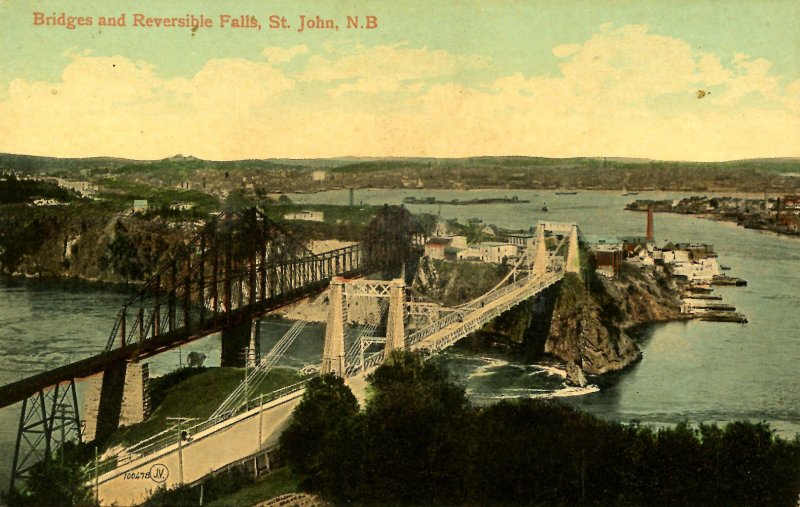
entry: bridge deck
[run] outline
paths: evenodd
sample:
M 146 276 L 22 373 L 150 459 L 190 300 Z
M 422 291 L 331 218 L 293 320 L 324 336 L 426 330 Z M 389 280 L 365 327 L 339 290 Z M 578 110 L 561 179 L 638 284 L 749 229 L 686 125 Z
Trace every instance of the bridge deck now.
M 496 292 L 493 298 L 479 302 L 480 306 L 471 308 L 470 314 L 454 315 L 438 326 L 436 330 L 425 337 L 421 337 L 410 346 L 412 350 L 425 349 L 435 353 L 447 348 L 457 341 L 478 330 L 484 325 L 501 314 L 525 300 L 539 293 L 562 279 L 564 275 L 563 271 L 545 273 L 544 275 L 526 277 Z
M 221 312 L 215 322 L 210 321 L 201 326 L 182 327 L 141 342 L 136 342 L 91 356 L 5 385 L 0 386 L 0 408 L 19 402 L 33 395 L 42 389 L 78 378 L 84 378 L 104 371 L 107 366 L 115 362 L 144 359 L 220 331 L 232 325 L 248 319 L 261 317 L 265 314 L 323 291 L 327 287 L 328 279 L 305 286 L 294 294 L 288 294 L 258 303 L 254 308 L 245 307 L 227 312 Z

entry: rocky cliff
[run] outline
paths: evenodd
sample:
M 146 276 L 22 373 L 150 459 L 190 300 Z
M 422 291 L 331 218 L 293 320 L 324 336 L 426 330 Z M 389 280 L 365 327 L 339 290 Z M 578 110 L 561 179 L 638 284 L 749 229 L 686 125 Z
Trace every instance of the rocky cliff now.
M 412 287 L 417 293 L 448 306 L 455 306 L 476 298 L 492 289 L 510 271 L 510 267 L 505 265 L 463 261 L 455 262 L 431 259 L 425 256 L 419 262 L 413 282 Z
M 633 326 L 649 323 L 680 319 L 680 302 L 675 285 L 665 273 L 651 269 L 645 270 L 623 263 L 618 278 L 591 277 L 587 286 L 578 274 L 567 274 L 561 285 L 555 301 L 548 335 L 544 343 L 543 352 L 566 362 L 574 362 L 586 373 L 599 374 L 622 369 L 640 358 L 641 352 L 628 333 Z
M 592 274 L 585 283 L 586 276 L 567 274 L 562 282 L 546 290 L 536 298 L 523 302 L 488 324 L 478 334 L 478 340 L 469 340 L 471 346 L 487 344 L 517 351 L 531 361 L 550 356 L 568 364 L 573 363 L 588 374 L 600 374 L 621 369 L 641 358 L 641 351 L 629 335 L 631 328 L 642 324 L 681 319 L 678 289 L 668 275 L 651 268 L 645 270 L 623 263 L 618 278 L 612 279 Z M 423 260 L 415 276 L 414 287 L 416 291 L 448 305 L 463 303 L 489 290 L 504 276 L 507 268 L 484 264 Z
M 0 215 L 0 274 L 11 275 L 71 278 L 109 282 L 139 281 L 145 279 L 191 232 L 192 224 L 181 225 L 129 216 L 122 216 L 110 211 L 99 210 L 95 207 L 77 205 L 68 207 L 31 207 L 22 206 L 4 206 Z

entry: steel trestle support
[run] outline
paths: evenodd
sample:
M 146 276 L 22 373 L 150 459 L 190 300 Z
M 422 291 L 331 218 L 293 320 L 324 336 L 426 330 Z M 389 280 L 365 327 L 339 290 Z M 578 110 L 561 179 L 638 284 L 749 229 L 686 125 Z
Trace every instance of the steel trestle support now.
M 40 462 L 46 463 L 53 458 L 57 450 L 66 442 L 70 440 L 81 441 L 82 433 L 75 380 L 67 382 L 43 389 L 29 398 L 23 400 L 19 426 L 15 447 L 9 491 L 13 490 L 17 483 L 28 478 L 32 469 Z

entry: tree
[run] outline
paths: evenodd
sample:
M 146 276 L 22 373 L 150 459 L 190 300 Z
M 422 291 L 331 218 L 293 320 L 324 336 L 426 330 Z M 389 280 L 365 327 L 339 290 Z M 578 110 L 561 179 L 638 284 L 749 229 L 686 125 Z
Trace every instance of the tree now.
M 280 438 L 281 449 L 293 471 L 309 477 L 312 483 L 316 482 L 321 471 L 322 458 L 329 441 L 335 433 L 357 415 L 359 408 L 356 398 L 345 384 L 343 379 L 332 374 L 328 374 L 311 380 L 301 402 L 294 410 L 292 421 Z
M 655 431 L 645 427 L 609 422 L 549 400 L 522 400 L 499 403 L 477 409 L 469 405 L 463 388 L 450 382 L 446 369 L 416 353 L 396 351 L 367 379 L 371 382 L 366 407 L 361 414 L 342 380 L 331 376 L 315 379 L 295 413 L 295 419 L 280 441 L 294 470 L 313 475 L 314 483 L 305 482 L 336 503 L 416 505 L 442 504 L 627 505 L 795 505 L 800 487 L 800 437 L 791 442 L 776 438 L 766 424 L 731 423 L 724 429 L 704 425 L 697 429 L 685 424 Z
M 9 506 L 40 506 L 47 507 L 64 506 L 68 507 L 79 506 L 96 506 L 91 489 L 86 486 L 86 479 L 83 466 L 88 459 L 86 455 L 90 450 L 88 446 L 67 442 L 46 462 L 37 463 L 30 471 L 30 475 L 27 481 L 27 489 L 23 492 L 16 490 L 11 490 L 5 499 Z
M 123 277 L 126 283 L 130 280 L 139 280 L 143 278 L 144 270 L 141 260 L 138 254 L 138 248 L 131 239 L 127 229 L 118 219 L 114 231 L 114 239 L 109 243 L 107 254 L 108 264 L 113 272 Z
M 472 443 L 472 412 L 463 388 L 451 382 L 446 369 L 431 361 L 426 361 L 422 355 L 408 352 L 396 351 L 369 378 L 372 390 L 366 406 L 361 428 L 350 428 L 350 439 L 343 438 L 339 447 L 341 456 L 349 457 L 355 452 L 361 456 L 349 460 L 347 473 L 351 479 L 346 482 L 326 480 L 326 484 L 337 500 L 348 500 L 370 504 L 377 503 L 425 504 L 436 503 L 456 504 L 466 498 L 467 477 L 471 474 L 470 451 Z M 326 468 L 334 468 L 337 464 L 331 460 Z

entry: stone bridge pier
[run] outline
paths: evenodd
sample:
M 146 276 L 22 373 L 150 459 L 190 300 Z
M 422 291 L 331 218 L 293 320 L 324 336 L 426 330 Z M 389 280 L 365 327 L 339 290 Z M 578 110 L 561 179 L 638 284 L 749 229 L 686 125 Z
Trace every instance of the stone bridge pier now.
M 150 409 L 149 374 L 148 364 L 140 362 L 120 362 L 108 366 L 105 371 L 86 379 L 84 407 L 85 426 L 82 439 L 87 442 L 112 434 L 118 427 L 135 424 L 143 421 L 149 415 Z
M 221 366 L 226 367 L 239 367 L 252 366 L 258 362 L 260 357 L 260 322 L 257 318 L 252 320 L 246 320 L 238 324 L 224 329 L 221 333 Z

